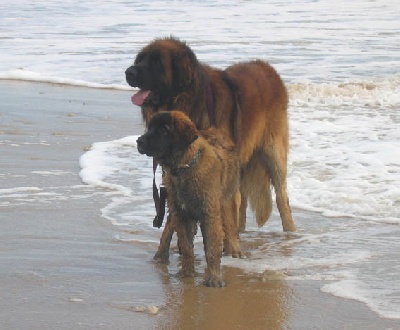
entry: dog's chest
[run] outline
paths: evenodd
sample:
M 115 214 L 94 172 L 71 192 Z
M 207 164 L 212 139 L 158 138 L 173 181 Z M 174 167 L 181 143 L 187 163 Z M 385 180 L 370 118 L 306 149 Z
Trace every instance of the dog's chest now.
M 193 214 L 202 213 L 202 208 L 203 203 L 202 199 L 202 195 L 193 183 L 192 181 L 188 180 L 178 180 L 172 185 L 174 186 L 175 204 L 180 210 Z

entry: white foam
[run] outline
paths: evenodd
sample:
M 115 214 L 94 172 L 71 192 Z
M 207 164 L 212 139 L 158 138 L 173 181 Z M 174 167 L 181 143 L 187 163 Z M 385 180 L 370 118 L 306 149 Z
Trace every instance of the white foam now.
M 84 80 L 70 78 L 66 78 L 43 74 L 43 73 L 24 70 L 20 69 L 15 69 L 17 70 L 13 70 L 2 72 L 0 72 L 0 79 L 7 80 L 16 80 L 25 81 L 40 82 L 57 84 L 84 87 L 104 89 L 132 90 L 132 88 L 127 85 L 117 84 L 104 84 L 86 81 Z
M 53 191 L 44 191 L 45 188 L 31 187 L 14 187 L 16 188 L 4 189 L 0 189 L 0 199 L 3 199 L 2 206 L 11 206 L 27 204 L 32 203 L 50 203 L 51 201 L 67 199 L 62 193 L 54 191 L 58 188 L 54 187 L 48 189 L 53 190 Z
M 14 187 L 16 188 L 0 189 L 0 195 L 6 195 L 24 192 L 31 193 L 42 191 L 43 190 L 37 187 Z
M 59 170 L 55 170 L 51 171 L 33 171 L 30 173 L 35 174 L 46 176 L 56 176 L 69 175 L 74 173 L 70 172 Z
M 400 76 L 395 75 L 384 78 L 379 78 L 363 81 L 359 80 L 337 83 L 321 83 L 305 82 L 290 84 L 287 85 L 290 96 L 290 102 L 291 106 L 299 106 L 312 107 L 316 105 L 331 106 L 352 106 L 356 105 L 379 106 L 398 106 L 400 103 Z M 83 80 L 46 75 L 42 73 L 17 69 L 0 73 L 0 79 L 42 82 L 84 87 L 104 89 L 137 90 L 125 84 L 102 84 Z
M 122 139 L 109 142 L 98 142 L 93 144 L 90 150 L 81 156 L 79 160 L 80 168 L 81 166 L 80 176 L 83 182 L 94 186 L 116 190 L 120 193 L 127 196 L 131 196 L 131 190 L 121 185 L 109 183 L 103 180 L 111 175 L 118 170 L 118 160 L 111 154 L 107 151 L 113 150 L 119 146 L 128 144 L 134 147 L 136 141 L 135 137 L 127 137 Z
M 327 82 L 321 83 L 305 82 L 292 84 L 288 84 L 288 89 L 290 97 L 290 102 L 292 106 L 299 106 L 312 107 L 316 105 L 321 106 L 328 106 L 330 107 L 364 105 L 373 107 L 386 106 L 398 106 L 400 103 L 400 75 L 393 75 L 384 79 L 380 78 L 365 80 L 356 80 L 344 82 Z
M 110 189 L 115 192 L 111 202 L 101 210 L 102 216 L 118 226 L 128 226 L 137 223 L 146 226 L 151 227 L 151 221 L 148 220 L 154 217 L 154 211 L 150 212 L 149 201 L 151 201 L 151 196 L 149 193 L 142 196 L 139 192 L 141 186 L 145 191 L 151 191 L 152 179 L 152 167 L 150 158 L 139 154 L 136 148 L 136 141 L 138 136 L 129 136 L 124 138 L 107 142 L 98 142 L 93 144 L 90 150 L 80 157 L 80 161 L 81 170 L 79 174 L 83 182 L 96 187 Z M 127 180 L 131 180 L 137 185 L 135 191 L 127 187 L 128 181 L 118 184 L 112 182 L 115 176 L 117 177 L 126 176 Z M 132 213 L 131 209 L 132 203 L 137 203 L 136 212 Z M 160 172 L 157 175 L 157 182 L 160 182 Z M 121 210 L 124 206 L 128 206 L 126 211 Z
M 264 247 L 260 247 L 256 250 L 251 252 L 251 257 L 246 259 L 223 258 L 223 264 L 234 267 L 241 268 L 246 271 L 257 273 L 264 273 L 266 270 L 280 272 L 282 271 L 296 274 L 293 279 L 300 280 L 304 280 L 310 278 L 310 276 L 315 276 L 322 279 L 328 277 L 333 278 L 337 278 L 337 274 L 336 270 L 338 266 L 343 267 L 343 265 L 356 263 L 370 258 L 371 253 L 367 251 L 342 251 L 344 250 L 332 252 L 328 255 L 320 256 L 316 250 L 314 254 L 300 255 L 296 254 L 288 255 L 284 258 L 272 248 L 269 246 Z M 319 244 L 309 248 L 311 251 L 318 247 L 322 248 L 324 244 Z M 328 269 L 336 269 L 331 273 Z M 245 236 L 242 240 L 246 240 Z
M 296 106 L 292 108 L 290 120 L 291 130 L 291 152 L 289 156 L 289 177 L 288 182 L 292 205 L 307 210 L 321 212 L 328 216 L 341 216 L 360 217 L 372 220 L 376 219 L 393 223 L 400 223 L 400 131 L 398 127 L 400 119 L 396 119 L 397 113 L 396 108 L 384 107 L 372 108 L 358 105 L 328 109 L 316 105 L 312 108 Z
M 393 319 L 400 319 L 400 311 L 394 312 L 392 303 L 398 304 L 399 294 L 398 290 L 391 299 L 392 292 L 389 290 L 374 290 L 373 294 L 371 294 L 371 288 L 364 285 L 361 281 L 355 280 L 343 280 L 322 286 L 321 290 L 339 297 L 343 297 L 349 299 L 353 299 L 364 303 L 381 317 Z

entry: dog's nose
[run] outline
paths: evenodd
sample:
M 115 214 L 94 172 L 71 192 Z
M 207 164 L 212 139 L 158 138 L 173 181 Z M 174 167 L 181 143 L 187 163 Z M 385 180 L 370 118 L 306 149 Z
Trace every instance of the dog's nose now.
M 136 87 L 137 82 L 138 70 L 135 66 L 132 66 L 125 70 L 126 81 L 129 82 L 127 83 L 133 87 Z
M 125 73 L 127 77 L 135 77 L 137 74 L 137 68 L 134 66 L 130 66 L 130 67 L 126 69 Z
M 141 136 L 136 140 L 137 146 L 137 150 L 138 148 L 139 153 L 142 153 L 144 145 L 145 145 L 143 136 Z

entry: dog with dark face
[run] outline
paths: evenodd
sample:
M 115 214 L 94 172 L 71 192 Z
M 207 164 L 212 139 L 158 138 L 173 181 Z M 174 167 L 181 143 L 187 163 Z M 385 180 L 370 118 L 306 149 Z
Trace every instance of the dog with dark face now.
M 273 67 L 261 60 L 235 64 L 223 70 L 211 67 L 200 62 L 187 44 L 173 37 L 155 40 L 143 48 L 137 55 L 133 65 L 126 70 L 126 79 L 129 85 L 141 89 L 132 98 L 132 102 L 141 107 L 142 114 L 147 126 L 154 114 L 160 111 L 168 111 L 179 109 L 188 115 L 198 129 L 205 129 L 214 125 L 234 142 L 238 150 L 241 171 L 240 190 L 242 198 L 240 212 L 240 229 L 244 229 L 247 200 L 254 211 L 259 226 L 263 226 L 270 216 L 272 208 L 271 184 L 274 189 L 284 231 L 297 231 L 293 220 L 287 192 L 287 157 L 289 149 L 289 134 L 287 110 L 288 98 L 286 89 L 279 75 Z
M 169 229 L 164 230 L 172 233 L 174 229 L 177 233 L 179 245 L 182 256 L 182 265 L 181 274 L 185 276 L 194 276 L 194 261 L 193 240 L 199 223 L 202 234 L 207 266 L 205 277 L 205 285 L 213 287 L 222 287 L 224 283 L 221 276 L 220 265 L 223 249 L 230 251 L 234 257 L 240 256 L 240 251 L 238 235 L 238 218 L 240 198 L 239 185 L 239 164 L 235 145 L 214 127 L 200 132 L 186 114 L 179 111 L 160 112 L 154 115 L 150 121 L 147 130 L 137 141 L 137 148 L 140 153 L 154 158 L 163 168 L 163 181 L 167 190 L 167 200 L 169 212 L 169 218 L 166 225 Z

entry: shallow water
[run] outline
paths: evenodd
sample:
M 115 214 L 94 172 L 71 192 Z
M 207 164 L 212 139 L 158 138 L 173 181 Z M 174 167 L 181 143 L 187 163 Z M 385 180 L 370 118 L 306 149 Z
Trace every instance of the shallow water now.
M 398 19 L 399 1 L 352 2 L 308 1 L 293 2 L 289 1 L 205 1 L 200 4 L 193 1 L 162 2 L 118 1 L 97 2 L 93 1 L 17 1 L 0 5 L 0 78 L 7 79 L 46 81 L 101 88 L 131 89 L 125 82 L 124 71 L 132 62 L 136 53 L 153 38 L 174 35 L 188 42 L 200 60 L 219 67 L 225 67 L 237 61 L 261 58 L 273 64 L 287 84 L 290 96 L 291 147 L 288 184 L 290 198 L 300 232 L 293 235 L 283 234 L 278 216 L 275 212 L 265 228 L 257 229 L 253 217 L 249 211 L 249 224 L 242 240 L 249 257 L 243 260 L 222 259 L 225 265 L 239 267 L 251 272 L 275 271 L 284 274 L 288 280 L 322 279 L 333 281 L 321 287 L 323 291 L 364 302 L 382 317 L 400 318 L 400 287 L 398 280 L 400 273 L 400 141 L 400 24 Z M 112 201 L 102 212 L 103 216 L 122 229 L 118 239 L 147 243 L 155 249 L 161 232 L 152 228 L 154 212 L 151 196 L 151 161 L 137 153 L 133 136 L 114 141 L 94 142 L 92 149 L 81 157 L 82 181 L 109 195 Z M 37 187 L 16 187 L 0 190 L 0 205 L 7 206 L 12 197 L 17 203 L 46 202 L 62 198 L 57 192 L 43 192 Z M 36 175 L 69 175 L 58 171 Z M 85 187 L 75 187 L 77 199 Z

